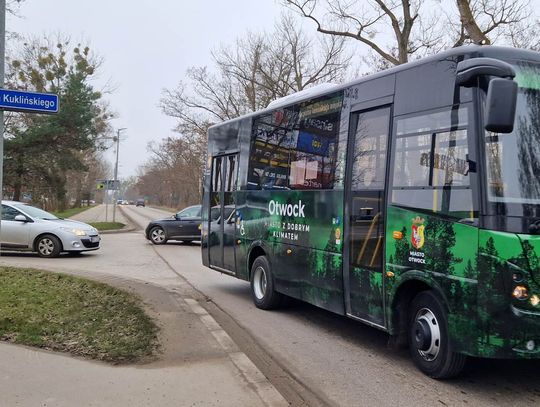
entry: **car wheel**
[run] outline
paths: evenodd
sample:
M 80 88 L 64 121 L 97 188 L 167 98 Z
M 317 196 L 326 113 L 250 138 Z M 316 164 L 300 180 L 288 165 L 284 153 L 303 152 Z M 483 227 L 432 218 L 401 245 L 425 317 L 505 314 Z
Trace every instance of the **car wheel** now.
M 47 258 L 58 257 L 62 249 L 60 240 L 56 236 L 52 235 L 43 235 L 37 240 L 36 245 L 36 249 L 39 256 Z
M 453 351 L 448 332 L 448 317 L 444 306 L 435 294 L 431 291 L 425 291 L 418 294 L 411 303 L 409 315 L 409 346 L 412 359 L 418 368 L 428 376 L 437 379 L 442 379 L 457 376 L 465 366 L 466 356 Z
M 149 235 L 150 235 L 150 239 L 152 243 L 157 245 L 164 244 L 167 242 L 167 238 L 164 230 L 162 227 L 156 226 L 151 229 Z
M 273 278 L 269 262 L 265 256 L 256 257 L 251 269 L 251 291 L 253 300 L 257 308 L 268 310 L 278 308 L 281 304 L 284 296 L 276 291 L 275 292 Z

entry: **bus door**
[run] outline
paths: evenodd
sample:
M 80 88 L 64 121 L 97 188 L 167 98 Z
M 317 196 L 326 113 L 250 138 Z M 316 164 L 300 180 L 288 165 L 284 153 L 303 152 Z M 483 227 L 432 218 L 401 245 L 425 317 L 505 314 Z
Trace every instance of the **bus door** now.
M 351 113 L 349 134 L 346 205 L 345 219 L 347 232 L 344 254 L 344 268 L 345 298 L 347 314 L 376 326 L 384 326 L 384 300 L 383 279 L 384 240 L 385 200 L 385 180 L 390 122 L 390 105 Z
M 210 266 L 224 271 L 231 272 L 235 269 L 235 233 L 236 209 L 234 192 L 236 188 L 238 155 L 235 154 L 214 157 L 212 163 L 211 182 L 210 205 L 208 242 Z

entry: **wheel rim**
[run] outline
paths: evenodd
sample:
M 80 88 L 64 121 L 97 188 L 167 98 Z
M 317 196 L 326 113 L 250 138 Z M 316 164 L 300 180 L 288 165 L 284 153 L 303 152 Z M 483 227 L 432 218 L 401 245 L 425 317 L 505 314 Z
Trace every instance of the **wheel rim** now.
M 47 238 L 46 238 L 39 240 L 38 246 L 38 250 L 40 254 L 45 255 L 47 256 L 52 254 L 54 250 L 54 243 L 51 239 Z
M 417 350 L 424 360 L 430 362 L 436 359 L 440 350 L 441 336 L 439 324 L 437 318 L 431 310 L 427 308 L 422 308 L 417 312 L 413 326 L 413 340 Z
M 163 230 L 158 228 L 159 229 L 154 229 L 151 234 L 151 237 L 154 242 L 158 243 L 162 243 L 165 239 L 165 234 Z
M 254 282 L 253 286 L 255 297 L 260 300 L 264 298 L 266 292 L 267 286 L 267 279 L 265 270 L 262 266 L 258 266 L 254 272 Z

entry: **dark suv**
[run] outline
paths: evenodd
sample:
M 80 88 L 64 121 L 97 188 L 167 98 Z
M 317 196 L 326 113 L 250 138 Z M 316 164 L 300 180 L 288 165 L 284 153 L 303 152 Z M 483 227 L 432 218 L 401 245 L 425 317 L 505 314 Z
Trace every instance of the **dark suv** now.
M 201 222 L 201 205 L 195 205 L 186 208 L 168 218 L 155 220 L 150 222 L 147 227 L 145 233 L 146 238 L 156 245 L 164 244 L 169 240 L 179 240 L 188 243 L 194 240 L 200 240 L 201 234 L 200 228 Z
M 141 198 L 142 199 L 137 199 L 136 203 L 136 207 L 143 206 L 141 207 L 145 207 L 145 200 Z

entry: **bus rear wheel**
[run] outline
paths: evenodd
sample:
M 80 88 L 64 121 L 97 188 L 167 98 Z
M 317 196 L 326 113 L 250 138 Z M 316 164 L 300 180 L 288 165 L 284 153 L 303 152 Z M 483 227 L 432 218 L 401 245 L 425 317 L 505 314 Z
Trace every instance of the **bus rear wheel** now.
M 411 356 L 416 366 L 424 373 L 430 377 L 437 379 L 443 379 L 457 376 L 462 370 L 465 364 L 466 356 L 453 351 L 448 334 L 448 317 L 444 306 L 435 294 L 431 291 L 423 291 L 414 298 L 409 309 L 409 346 Z
M 267 256 L 259 256 L 254 260 L 251 270 L 251 290 L 254 303 L 257 308 L 268 310 L 278 308 L 281 304 L 283 297 L 283 295 L 275 291 L 273 277 L 271 271 L 270 265 L 266 257 Z

